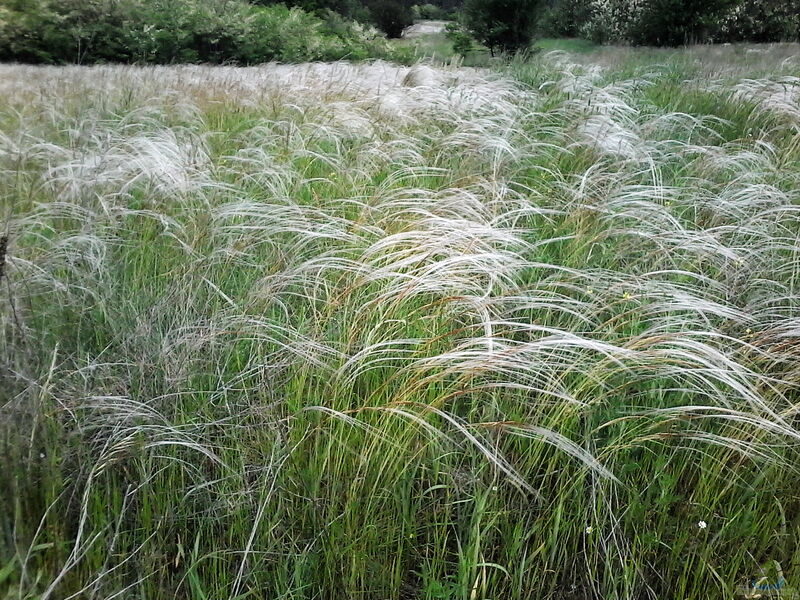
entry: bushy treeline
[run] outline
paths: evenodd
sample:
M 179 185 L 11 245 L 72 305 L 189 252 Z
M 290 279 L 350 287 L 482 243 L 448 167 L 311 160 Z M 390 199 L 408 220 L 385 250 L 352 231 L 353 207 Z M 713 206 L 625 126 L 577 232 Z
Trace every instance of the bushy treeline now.
M 480 42 L 490 49 L 493 55 L 496 48 L 506 53 L 513 53 L 528 47 L 542 12 L 542 0 L 466 0 L 462 18 L 465 28 Z
M 758 42 L 781 41 L 800 41 L 800 0 L 746 0 L 737 5 L 726 18 L 720 31 L 726 41 L 741 41 L 746 40 Z
M 208 63 L 253 64 L 270 61 L 294 62 L 316 60 L 359 59 L 394 56 L 384 36 L 370 25 L 348 20 L 330 9 L 320 9 L 314 13 L 281 4 L 258 6 L 238 0 L 0 0 L 0 60 L 50 64 L 119 62 L 130 63 Z
M 684 43 L 749 41 L 760 42 L 795 41 L 800 39 L 800 0 L 550 0 L 540 20 L 540 30 L 543 35 L 584 37 L 600 43 L 622 42 L 637 45 L 679 45 Z
M 415 20 L 454 20 L 458 17 L 456 7 L 446 7 L 441 2 L 437 4 L 429 3 L 414 5 L 411 8 L 413 16 Z
M 535 34 L 553 37 L 583 37 L 598 43 L 619 43 L 637 45 L 674 46 L 691 43 L 748 41 L 759 42 L 800 41 L 800 0 L 465 0 L 458 23 L 447 29 L 455 52 L 465 56 L 472 47 L 473 37 L 493 53 L 496 49 L 508 54 L 528 50 Z

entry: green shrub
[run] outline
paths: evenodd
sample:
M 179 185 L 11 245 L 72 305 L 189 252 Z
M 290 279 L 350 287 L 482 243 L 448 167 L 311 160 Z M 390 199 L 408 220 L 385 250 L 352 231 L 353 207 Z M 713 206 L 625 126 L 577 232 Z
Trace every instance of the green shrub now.
M 592 20 L 592 5 L 590 0 L 557 0 L 543 11 L 538 28 L 540 34 L 549 37 L 578 37 L 585 26 Z
M 540 19 L 538 33 L 551 37 L 583 37 L 598 43 L 631 43 L 635 45 L 674 46 L 688 43 L 707 42 L 730 42 L 747 41 L 759 43 L 786 41 L 800 41 L 800 0 L 550 0 Z
M 254 64 L 275 60 L 286 62 L 342 59 L 360 60 L 372 57 L 389 58 L 393 54 L 385 40 L 374 28 L 346 20 L 330 10 L 315 15 L 298 8 L 284 5 L 254 6 L 242 0 L 229 0 L 223 4 L 204 0 L 121 0 L 112 4 L 101 0 L 6 0 L 0 8 L 0 60 L 48 64 L 122 62 L 149 63 L 211 63 Z
M 720 41 L 744 41 L 761 42 L 800 41 L 800 5 L 797 1 L 771 0 L 743 0 L 728 16 L 723 22 L 721 31 L 718 37 Z
M 452 43 L 454 52 L 462 57 L 466 57 L 469 52 L 473 50 L 473 38 L 461 25 L 456 22 L 452 22 L 445 25 L 446 36 Z
M 125 8 L 118 4 L 110 4 L 94 0 L 64 0 L 57 3 L 50 0 L 33 0 L 29 2 L 6 2 L 0 21 L 0 59 L 24 62 L 71 63 L 116 61 L 125 58 L 130 35 L 127 31 L 130 24 Z
M 496 49 L 509 53 L 515 53 L 528 47 L 532 39 L 537 23 L 542 11 L 542 0 L 466 0 L 464 7 L 464 16 L 466 28 L 471 32 L 476 39 L 486 45 L 492 52 Z
M 630 31 L 642 12 L 640 3 L 635 5 L 628 0 L 592 0 L 590 6 L 590 20 L 579 28 L 580 36 L 599 44 L 625 42 L 629 41 Z
M 433 4 L 427 3 L 428 4 L 416 5 L 413 7 L 416 11 L 417 18 L 425 20 L 443 20 L 448 18 L 448 13 L 442 8 Z
M 639 45 L 670 46 L 708 41 L 712 39 L 720 21 L 733 7 L 737 0 L 646 0 L 629 31 L 629 36 L 632 43 Z
M 413 14 L 411 8 L 395 0 L 377 0 L 371 4 L 370 9 L 373 22 L 390 38 L 397 38 L 401 37 L 403 30 L 413 23 Z

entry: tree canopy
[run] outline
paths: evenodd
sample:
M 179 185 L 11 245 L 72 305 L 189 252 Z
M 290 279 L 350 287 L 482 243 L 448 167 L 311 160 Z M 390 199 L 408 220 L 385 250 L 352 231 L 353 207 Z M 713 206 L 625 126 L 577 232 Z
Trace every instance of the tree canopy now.
M 631 28 L 630 34 L 631 42 L 635 44 L 663 46 L 675 46 L 689 43 L 706 42 L 711 40 L 715 29 L 723 17 L 737 4 L 737 0 L 647 0 L 643 6 Z
M 514 53 L 528 47 L 533 37 L 539 17 L 542 11 L 542 0 L 466 0 L 464 7 L 464 22 L 467 29 L 473 34 L 475 38 L 493 51 L 499 49 L 508 53 Z

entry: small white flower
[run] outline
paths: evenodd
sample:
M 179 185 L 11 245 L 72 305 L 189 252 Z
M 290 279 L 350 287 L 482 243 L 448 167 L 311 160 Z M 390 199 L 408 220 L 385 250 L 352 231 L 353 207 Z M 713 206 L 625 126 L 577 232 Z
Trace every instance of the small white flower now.
M 587 526 L 585 530 L 586 535 L 587 534 L 591 534 L 593 531 L 593 527 L 591 526 Z
M 707 527 L 707 523 L 704 521 L 702 520 L 697 523 L 697 524 L 700 529 L 706 529 Z
M 499 486 L 495 485 L 493 486 L 492 486 L 491 490 L 494 491 L 498 491 L 498 487 Z
M 39 457 L 40 459 L 44 459 L 46 457 L 45 453 L 41 452 L 40 451 Z

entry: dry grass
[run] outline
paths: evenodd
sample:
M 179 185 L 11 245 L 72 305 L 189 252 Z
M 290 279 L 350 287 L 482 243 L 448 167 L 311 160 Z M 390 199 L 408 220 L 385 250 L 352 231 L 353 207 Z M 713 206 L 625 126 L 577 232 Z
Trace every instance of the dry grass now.
M 556 53 L 515 64 L 507 72 L 380 63 L 257 67 L 0 67 L 0 184 L 4 225 L 10 239 L 2 296 L 1 453 L 0 497 L 10 508 L 0 530 L 0 561 L 8 567 L 4 584 L 13 598 L 185 597 L 190 598 L 689 598 L 726 597 L 766 559 L 781 560 L 788 580 L 799 575 L 798 412 L 800 123 L 796 48 L 786 46 L 771 73 L 762 54 L 705 48 L 672 55 L 602 53 L 596 65 Z

